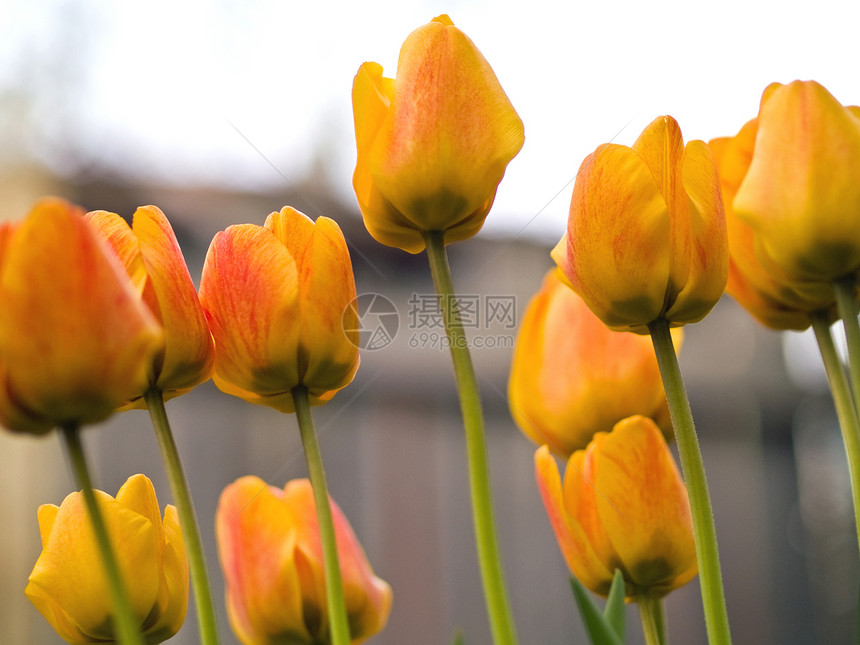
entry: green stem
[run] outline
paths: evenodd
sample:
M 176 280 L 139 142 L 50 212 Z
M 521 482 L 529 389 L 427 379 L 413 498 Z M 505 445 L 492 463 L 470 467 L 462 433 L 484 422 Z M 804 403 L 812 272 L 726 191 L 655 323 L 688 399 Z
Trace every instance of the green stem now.
M 307 389 L 303 386 L 296 386 L 292 391 L 293 398 L 312 487 L 322 545 L 331 641 L 331 645 L 350 645 L 350 636 L 335 531 L 321 454 L 311 414 Z
M 105 523 L 94 493 L 89 472 L 80 438 L 80 430 L 78 425 L 70 424 L 62 427 L 62 432 L 78 483 L 82 488 L 83 496 L 102 558 L 115 612 L 112 617 L 118 640 L 125 645 L 143 645 L 144 642 L 140 633 L 140 622 L 134 615 L 115 553 L 111 543 Z
M 858 321 L 858 306 L 855 294 L 855 285 L 853 277 L 848 279 L 836 281 L 834 287 L 839 315 L 842 319 L 848 348 L 849 359 L 848 363 L 855 406 L 860 408 L 860 321 Z
M 201 642 L 204 645 L 215 645 L 219 642 L 216 617 L 200 531 L 189 487 L 182 466 L 166 412 L 162 392 L 156 389 L 151 389 L 144 396 L 161 452 L 179 517 L 181 528 L 187 551 Z
M 427 232 L 424 236 L 433 280 L 442 305 L 446 331 L 455 372 L 465 430 L 475 535 L 483 585 L 494 641 L 498 645 L 513 645 L 518 641 L 507 595 L 498 547 L 493 513 L 492 496 L 482 410 L 477 383 L 465 332 L 462 327 L 442 232 Z
M 683 474 L 689 495 L 705 619 L 710 645 L 723 645 L 732 643 L 725 601 L 714 520 L 704 465 L 689 402 L 682 378 L 670 332 L 668 320 L 660 319 L 650 324 L 649 328 L 665 390 L 678 449 Z
M 666 630 L 662 598 L 646 593 L 635 596 L 635 598 L 638 608 L 646 645 L 667 645 L 668 641 Z
M 860 540 L 860 424 L 855 406 L 851 396 L 846 376 L 839 358 L 830 329 L 828 314 L 823 311 L 811 315 L 813 328 L 822 358 L 843 436 L 848 461 L 858 540 Z

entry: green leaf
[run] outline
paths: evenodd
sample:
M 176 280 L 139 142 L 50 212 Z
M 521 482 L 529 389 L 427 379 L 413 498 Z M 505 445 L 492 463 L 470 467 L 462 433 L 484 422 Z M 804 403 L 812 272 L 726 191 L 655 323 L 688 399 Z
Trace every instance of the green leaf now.
M 612 628 L 619 639 L 623 642 L 625 638 L 625 585 L 621 571 L 617 568 L 615 573 L 606 604 L 603 612 L 603 616 Z
M 458 629 L 455 633 L 453 638 L 452 645 L 465 645 L 465 640 L 462 631 Z
M 616 632 L 614 627 L 603 615 L 597 607 L 587 591 L 575 577 L 571 577 L 571 585 L 587 634 L 592 645 L 623 645 L 623 641 Z

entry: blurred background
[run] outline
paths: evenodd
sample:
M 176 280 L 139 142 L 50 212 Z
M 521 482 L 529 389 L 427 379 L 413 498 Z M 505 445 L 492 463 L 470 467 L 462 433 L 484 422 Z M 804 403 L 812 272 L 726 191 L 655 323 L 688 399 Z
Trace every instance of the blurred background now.
M 846 105 L 860 102 L 855 43 L 859 7 L 834 0 L 773 4 L 735 0 L 707 6 L 684 2 L 522 3 L 458 0 L 446 3 L 374 0 L 340 5 L 269 0 L 114 3 L 56 0 L 34 3 L 0 0 L 0 218 L 19 219 L 45 193 L 130 216 L 138 205 L 157 204 L 173 222 L 195 281 L 212 235 L 232 223 L 259 223 L 286 204 L 337 220 L 349 241 L 359 294 L 381 294 L 397 308 L 399 328 L 392 342 L 364 353 L 356 381 L 315 414 L 333 495 L 350 519 L 377 573 L 395 588 L 393 611 L 387 629 L 371 642 L 387 645 L 448 643 L 460 627 L 470 644 L 490 643 L 473 544 L 462 427 L 447 349 L 415 316 L 416 300 L 433 291 L 425 258 L 377 245 L 364 230 L 350 186 L 355 155 L 350 98 L 351 80 L 362 61 L 375 60 L 393 77 L 400 45 L 409 32 L 444 11 L 471 37 L 486 55 L 526 125 L 526 146 L 509 167 L 484 230 L 476 239 L 449 247 L 458 292 L 513 303 L 512 316 L 480 322 L 474 356 L 483 395 L 502 551 L 522 644 L 585 642 L 568 586 L 567 573 L 534 484 L 532 446 L 512 424 L 504 395 L 517 321 L 551 263 L 548 252 L 563 233 L 573 179 L 582 158 L 607 140 L 630 144 L 649 121 L 662 113 L 676 116 L 687 139 L 732 135 L 756 113 L 761 92 L 772 80 L 817 79 Z M 711 483 L 732 628 L 737 643 L 854 643 L 859 568 L 846 461 L 815 343 L 807 334 L 778 334 L 762 328 L 726 297 L 705 321 L 689 328 L 681 357 Z M 239 476 L 253 473 L 277 486 L 306 473 L 295 418 L 223 395 L 210 382 L 167 406 L 197 505 L 226 643 L 235 643 L 223 611 L 223 586 L 214 542 L 213 519 L 220 490 Z M 60 643 L 22 591 L 40 548 L 35 508 L 42 503 L 58 503 L 76 487 L 55 435 L 39 439 L 0 435 L 0 644 Z M 146 413 L 130 411 L 84 433 L 99 487 L 113 494 L 136 471 L 151 476 L 163 505 L 172 500 Z M 666 600 L 672 641 L 695 645 L 706 641 L 696 580 Z M 175 644 L 198 642 L 193 605 Z M 629 609 L 631 643 L 639 643 L 638 616 Z

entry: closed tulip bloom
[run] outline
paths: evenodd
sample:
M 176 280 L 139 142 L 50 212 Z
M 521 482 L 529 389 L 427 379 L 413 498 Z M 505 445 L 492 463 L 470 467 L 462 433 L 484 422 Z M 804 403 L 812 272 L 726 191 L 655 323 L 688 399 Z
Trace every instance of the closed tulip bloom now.
M 380 64 L 369 62 L 362 64 L 355 78 L 352 95 L 358 156 L 353 183 L 366 228 L 378 242 L 417 254 L 424 249 L 424 231 L 444 231 L 446 243 L 467 239 L 479 231 L 491 207 L 507 165 L 519 151 L 524 143 L 523 125 L 485 58 L 470 39 L 444 14 L 409 34 L 400 51 L 396 79 L 385 78 Z
M 131 582 L 127 585 L 131 609 L 148 644 L 161 643 L 176 634 L 182 625 L 186 614 L 189 587 L 187 558 L 176 509 L 168 504 L 162 518 L 152 482 L 142 474 L 127 479 L 115 498 L 100 491 L 95 492 L 116 552 L 118 563 L 124 579 Z M 26 595 L 62 638 L 72 644 L 119 642 L 112 628 L 112 598 L 94 533 L 86 509 L 82 493 L 76 492 L 67 496 L 60 506 L 44 505 L 39 508 L 38 517 L 43 549 L 30 576 Z
M 697 574 L 696 553 L 687 491 L 659 429 L 647 418 L 636 416 L 620 421 L 610 433 L 598 433 L 586 449 L 575 453 L 571 456 L 562 482 L 554 459 L 545 445 L 535 453 L 537 481 L 549 517 L 568 567 L 584 586 L 603 596 L 607 596 L 616 568 L 622 572 L 626 587 L 626 596 L 632 599 L 639 595 L 661 596 L 685 584 Z
M 764 254 L 792 280 L 826 282 L 857 275 L 860 264 L 860 107 L 843 107 L 823 86 L 811 81 L 795 81 L 787 85 L 774 83 L 765 90 L 761 102 L 752 160 L 734 199 L 734 209 L 738 217 L 751 227 L 760 240 Z
M 641 335 L 611 331 L 590 311 L 581 298 L 561 281 L 556 270 L 550 270 L 546 275 L 541 289 L 528 305 L 519 330 L 510 375 L 508 397 L 513 418 L 526 436 L 540 445 L 547 444 L 553 452 L 566 458 L 575 451 L 585 448 L 596 433 L 609 431 L 619 421 L 637 413 L 654 419 L 667 431 L 671 431 L 665 395 L 651 340 Z M 681 341 L 681 329 L 674 333 L 677 346 Z
M 227 609 L 231 624 L 239 640 L 246 645 L 275 645 L 280 643 L 319 645 L 330 643 L 322 551 L 311 484 L 307 479 L 290 481 L 283 490 L 268 485 L 258 477 L 239 478 L 222 492 L 216 516 L 217 538 L 221 563 L 226 582 Z M 384 628 L 390 609 L 392 594 L 389 585 L 375 576 L 346 518 L 335 503 L 331 502 L 352 644 L 360 643 Z
M 647 334 L 648 324 L 665 318 L 673 327 L 700 320 L 708 313 L 724 292 L 728 270 L 728 250 L 725 220 L 715 160 L 707 145 L 700 140 L 684 144 L 678 123 L 669 116 L 655 118 L 631 147 L 613 144 L 602 145 L 584 160 L 578 172 L 572 198 L 567 232 L 553 251 L 553 257 L 572 286 L 590 308 L 609 328 Z
M 109 243 L 123 264 L 146 304 L 164 330 L 165 341 L 164 350 L 155 357 L 151 369 L 149 386 L 162 391 L 166 400 L 182 394 L 210 378 L 214 364 L 214 347 L 209 329 L 193 283 L 171 225 L 161 210 L 154 206 L 144 206 L 135 211 L 131 228 L 118 214 L 98 210 L 87 215 L 90 220 Z M 134 405 L 138 407 L 143 405 L 141 390 Z
M 7 242 L 0 269 L 0 298 L 3 314 L 0 319 L 0 413 L 3 423 L 12 430 L 43 431 L 57 425 L 94 423 L 102 420 L 145 388 L 154 356 L 162 349 L 163 337 L 160 327 L 135 291 L 128 275 L 79 209 L 57 199 L 40 200 L 26 219 L 15 227 Z
M 833 306 L 834 296 L 828 283 L 801 282 L 789 279 L 784 270 L 768 258 L 761 246 L 761 239 L 752 228 L 736 215 L 734 205 L 737 192 L 745 178 L 753 156 L 759 120 L 748 121 L 736 136 L 713 139 L 709 143 L 717 161 L 724 201 L 730 252 L 729 274 L 726 291 L 759 321 L 770 328 L 781 330 L 787 329 L 802 330 L 811 325 L 810 313 Z
M 237 225 L 217 234 L 211 244 L 205 261 L 199 294 L 216 344 L 215 383 L 224 392 L 287 412 L 295 411 L 291 390 L 299 385 L 307 387 L 311 404 L 321 404 L 331 399 L 336 392 L 350 383 L 358 367 L 357 311 L 351 305 L 356 293 L 349 253 L 341 231 L 333 220 L 321 216 L 314 222 L 294 209 L 287 207 L 267 218 L 264 226 Z

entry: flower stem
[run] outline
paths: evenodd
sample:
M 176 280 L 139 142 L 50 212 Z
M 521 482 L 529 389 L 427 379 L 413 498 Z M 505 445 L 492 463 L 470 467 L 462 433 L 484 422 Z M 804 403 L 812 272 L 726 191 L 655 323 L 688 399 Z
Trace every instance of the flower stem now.
M 133 612 L 115 553 L 100 509 L 94 493 L 88 467 L 80 438 L 80 428 L 76 423 L 62 426 L 62 432 L 78 483 L 82 488 L 84 499 L 102 559 L 113 602 L 115 612 L 112 617 L 118 640 L 125 645 L 143 645 L 143 641 L 139 628 L 139 622 Z
M 436 290 L 440 297 L 459 395 L 465 430 L 473 515 L 478 555 L 484 590 L 494 641 L 497 645 L 513 645 L 518 641 L 507 595 L 498 547 L 493 513 L 492 496 L 482 410 L 476 378 L 468 346 L 468 340 L 462 326 L 442 232 L 434 231 L 424 235 L 432 275 Z
M 310 409 L 307 389 L 301 385 L 293 388 L 292 393 L 302 441 L 313 491 L 323 553 L 325 579 L 331 639 L 331 645 L 350 645 L 350 636 L 334 524 L 330 505 L 324 468 Z
M 215 645 L 219 642 L 216 616 L 199 527 L 189 487 L 182 466 L 167 416 L 162 392 L 156 389 L 151 389 L 144 396 L 159 445 L 180 520 L 180 524 L 187 551 L 198 621 L 201 643 L 205 645 Z
M 668 641 L 665 626 L 665 622 L 662 598 L 654 596 L 647 593 L 635 596 L 635 598 L 638 608 L 646 645 L 667 645 Z
M 811 315 L 813 328 L 825 368 L 834 403 L 842 432 L 848 460 L 857 535 L 860 540 L 860 422 L 858 422 L 857 410 L 851 396 L 847 379 L 834 344 L 827 313 L 822 311 Z
M 732 643 L 725 601 L 714 520 L 703 460 L 686 391 L 684 386 L 672 340 L 668 321 L 661 319 L 650 324 L 649 328 L 664 386 L 679 453 L 682 471 L 689 495 L 705 619 L 710 645 L 721 645 Z
M 855 407 L 860 407 L 860 323 L 858 319 L 858 306 L 855 294 L 855 285 L 853 277 L 848 279 L 836 281 L 834 287 L 839 315 L 842 319 L 847 342 L 849 358 L 848 362 Z

